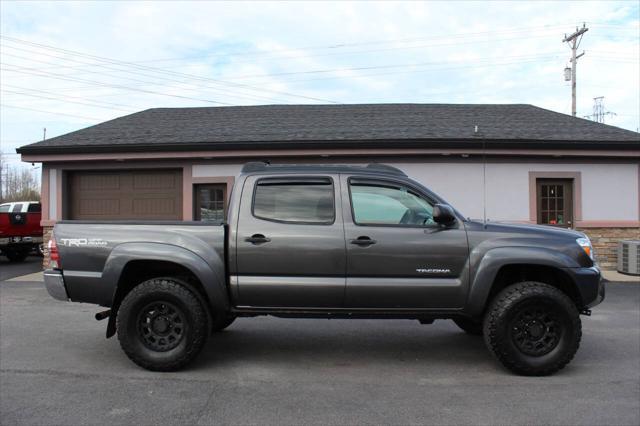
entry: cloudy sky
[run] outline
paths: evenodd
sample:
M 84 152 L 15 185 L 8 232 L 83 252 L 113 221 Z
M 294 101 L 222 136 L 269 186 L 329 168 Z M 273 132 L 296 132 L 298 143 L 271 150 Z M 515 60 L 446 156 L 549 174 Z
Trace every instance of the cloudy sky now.
M 605 108 L 617 115 L 607 115 L 606 123 L 636 131 L 640 125 L 640 10 L 638 1 L 566 2 L 271 2 L 23 2 L 1 1 L 0 149 L 16 162 L 15 147 L 42 139 L 45 127 L 47 138 L 151 107 L 210 106 L 286 103 L 528 103 L 570 115 L 571 87 L 562 77 L 571 51 L 561 39 L 584 22 L 589 29 L 579 47 L 587 53 L 578 62 L 578 117 L 591 115 L 594 97 L 604 96 Z

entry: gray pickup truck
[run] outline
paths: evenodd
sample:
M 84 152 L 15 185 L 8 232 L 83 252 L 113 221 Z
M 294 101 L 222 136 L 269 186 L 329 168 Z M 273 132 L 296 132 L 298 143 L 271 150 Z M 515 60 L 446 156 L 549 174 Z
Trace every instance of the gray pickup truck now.
M 208 336 L 229 326 L 238 317 L 272 315 L 280 317 L 414 319 L 428 325 L 437 319 L 450 319 L 470 335 L 483 335 L 490 352 L 507 368 L 522 375 L 546 375 L 560 370 L 575 356 L 582 335 L 580 316 L 604 299 L 604 288 L 588 237 L 576 231 L 547 227 L 475 222 L 465 218 L 437 195 L 393 167 L 376 164 L 364 166 L 273 165 L 249 162 L 235 181 L 225 223 L 179 222 L 106 222 L 58 221 L 49 247 L 51 267 L 44 274 L 46 288 L 55 299 L 99 304 L 110 309 L 96 314 L 96 319 L 108 319 L 107 338 L 117 333 L 122 349 L 133 362 L 149 370 L 168 371 L 183 367 L 199 354 Z

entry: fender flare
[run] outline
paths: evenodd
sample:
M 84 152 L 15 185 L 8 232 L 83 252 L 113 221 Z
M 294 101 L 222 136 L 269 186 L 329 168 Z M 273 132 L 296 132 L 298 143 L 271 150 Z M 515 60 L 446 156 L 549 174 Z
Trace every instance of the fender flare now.
M 136 260 L 169 262 L 177 264 L 187 269 L 197 277 L 205 292 L 207 300 L 212 308 L 217 311 L 229 311 L 229 299 L 226 282 L 225 269 L 225 263 L 215 251 L 210 250 L 206 259 L 189 250 L 182 247 L 170 244 L 143 242 L 124 243 L 117 246 L 112 250 L 105 264 L 102 277 L 105 282 L 117 283 L 114 289 L 112 300 L 111 314 L 107 328 L 107 338 L 115 335 L 115 323 L 116 313 L 123 295 L 119 294 L 121 290 L 120 282 L 122 274 L 127 264 Z
M 580 266 L 574 259 L 559 251 L 543 248 L 514 246 L 516 247 L 501 247 L 488 250 L 476 268 L 471 280 L 471 284 L 466 309 L 471 316 L 477 316 L 483 312 L 495 280 L 500 269 L 509 265 L 531 265 L 551 267 L 562 271 L 566 268 L 575 268 Z

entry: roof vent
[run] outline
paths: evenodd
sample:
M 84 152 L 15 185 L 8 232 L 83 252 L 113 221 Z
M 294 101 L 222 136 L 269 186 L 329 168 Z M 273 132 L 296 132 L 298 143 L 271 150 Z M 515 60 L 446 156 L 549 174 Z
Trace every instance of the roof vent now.
M 618 272 L 625 274 L 640 276 L 640 240 L 629 240 L 625 241 L 620 241 L 618 245 L 617 268 Z

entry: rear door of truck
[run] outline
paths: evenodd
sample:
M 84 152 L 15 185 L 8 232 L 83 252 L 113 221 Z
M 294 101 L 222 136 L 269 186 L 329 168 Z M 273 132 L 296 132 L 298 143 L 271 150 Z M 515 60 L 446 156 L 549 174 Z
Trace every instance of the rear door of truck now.
M 244 183 L 237 226 L 236 243 L 237 275 L 231 277 L 238 285 L 237 305 L 251 307 L 282 307 L 299 308 L 342 307 L 345 287 L 346 257 L 341 202 L 339 194 L 339 176 L 335 174 L 311 174 L 305 175 L 293 174 L 248 176 Z

